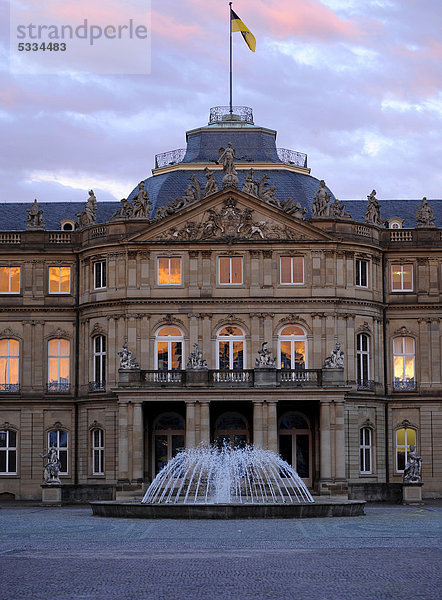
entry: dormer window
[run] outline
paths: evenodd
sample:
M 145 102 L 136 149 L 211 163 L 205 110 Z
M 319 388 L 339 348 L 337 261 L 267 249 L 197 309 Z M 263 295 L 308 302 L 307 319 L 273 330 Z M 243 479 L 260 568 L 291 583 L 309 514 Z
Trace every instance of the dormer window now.
M 402 219 L 398 217 L 395 217 L 388 220 L 388 228 L 391 229 L 402 229 L 403 225 L 403 219 Z
M 69 219 L 65 219 L 60 222 L 61 227 L 61 230 L 66 231 L 73 231 L 75 228 L 75 222 Z

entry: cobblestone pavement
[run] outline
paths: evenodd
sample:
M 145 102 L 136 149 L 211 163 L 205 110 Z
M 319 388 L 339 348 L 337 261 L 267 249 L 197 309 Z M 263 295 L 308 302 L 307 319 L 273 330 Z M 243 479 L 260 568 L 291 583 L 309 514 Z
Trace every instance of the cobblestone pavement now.
M 114 519 L 92 517 L 89 507 L 44 508 L 33 506 L 5 506 L 0 511 L 0 600 L 125 600 L 140 599 L 171 600 L 271 600 L 366 600 L 398 599 L 402 600 L 437 599 L 441 597 L 442 584 L 440 575 L 442 502 L 433 502 L 422 507 L 371 505 L 366 508 L 366 517 L 290 520 L 193 521 Z

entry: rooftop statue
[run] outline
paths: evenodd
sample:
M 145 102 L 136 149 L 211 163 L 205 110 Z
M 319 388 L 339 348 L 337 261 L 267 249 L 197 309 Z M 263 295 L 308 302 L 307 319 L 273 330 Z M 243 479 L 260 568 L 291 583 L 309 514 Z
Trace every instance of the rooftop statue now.
M 331 352 L 329 356 L 325 359 L 323 369 L 341 368 L 345 367 L 344 366 L 344 352 L 339 348 L 341 347 L 339 342 L 337 342 L 334 349 Z
M 88 191 L 89 197 L 83 210 L 81 213 L 75 213 L 78 218 L 78 223 L 79 227 L 83 227 L 94 223 L 96 222 L 97 200 L 92 189 Z
M 418 228 L 429 227 L 435 227 L 434 221 L 435 221 L 433 206 L 429 205 L 426 197 L 423 197 L 421 204 L 416 211 L 416 219 Z
M 193 188 L 194 196 L 196 201 L 200 201 L 202 197 L 201 190 L 201 185 L 197 178 L 195 174 L 192 174 L 189 179 L 193 184 Z
M 280 205 L 281 209 L 288 214 L 296 218 L 303 220 L 307 211 L 305 208 L 302 208 L 300 202 L 296 201 L 292 198 L 288 198 L 287 200 L 281 202 Z
M 127 342 L 123 344 L 122 351 L 119 351 L 118 354 L 120 357 L 120 362 L 119 369 L 125 370 L 132 369 L 140 369 L 139 364 L 137 363 L 135 358 L 130 350 L 128 350 L 128 346 Z
M 254 196 L 258 196 L 258 183 L 254 178 L 254 171 L 252 167 L 247 173 L 245 177 L 245 181 L 242 190 L 244 192 Z
M 337 219 L 344 218 L 352 218 L 350 214 L 346 211 L 345 210 L 345 204 L 340 204 L 340 202 L 336 197 L 334 201 L 330 206 L 329 210 L 329 214 L 332 219 L 333 218 Z
M 275 196 L 276 186 L 270 186 L 267 182 L 269 178 L 267 174 L 264 174 L 258 184 L 258 188 L 257 195 L 261 200 L 276 207 L 280 208 L 279 200 Z
M 268 343 L 264 342 L 260 350 L 258 350 L 258 358 L 255 359 L 255 368 L 276 368 L 276 359 L 272 355 L 268 347 Z
M 407 462 L 404 469 L 403 479 L 403 483 L 421 483 L 421 475 L 422 459 L 417 453 L 415 449 L 415 445 L 410 445 L 410 450 L 407 455 Z
M 239 183 L 237 174 L 234 163 L 235 151 L 232 145 L 232 142 L 228 142 L 227 148 L 223 150 L 219 157 L 218 162 L 222 164 L 223 168 L 224 176 L 222 182 L 222 188 L 231 187 L 237 188 Z
M 193 344 L 194 349 L 191 353 L 187 365 L 187 370 L 202 370 L 208 368 L 206 360 L 202 358 L 202 352 L 199 348 L 198 343 Z
M 365 215 L 363 220 L 367 223 L 379 226 L 382 226 L 381 214 L 380 210 L 380 206 L 379 202 L 376 197 L 376 190 L 372 190 L 371 194 L 367 196 L 368 201 Z
M 26 209 L 28 214 L 26 224 L 26 230 L 44 230 L 45 223 L 42 217 L 43 212 L 39 208 L 37 199 L 35 199 L 32 204 L 30 208 Z
M 57 451 L 55 447 L 49 447 L 47 454 L 39 454 L 42 459 L 46 458 L 49 460 L 44 467 L 43 471 L 44 475 L 44 482 L 50 484 L 60 484 L 59 473 L 61 466 L 58 456 Z
M 204 170 L 206 178 L 207 179 L 204 191 L 204 198 L 208 196 L 217 192 L 218 190 L 218 185 L 214 177 L 213 171 L 211 171 L 207 166 Z
M 137 218 L 150 218 L 150 211 L 152 204 L 149 199 L 149 194 L 144 188 L 144 181 L 141 181 L 138 185 L 138 191 L 136 196 L 133 201 L 133 216 Z
M 331 196 L 327 190 L 325 186 L 325 181 L 321 179 L 320 186 L 315 193 L 312 208 L 312 217 L 322 217 L 329 216 L 329 204 Z
M 133 215 L 133 206 L 130 201 L 129 202 L 126 198 L 122 198 L 124 199 L 121 199 L 121 208 L 116 210 L 112 216 L 111 219 L 122 218 L 131 218 Z

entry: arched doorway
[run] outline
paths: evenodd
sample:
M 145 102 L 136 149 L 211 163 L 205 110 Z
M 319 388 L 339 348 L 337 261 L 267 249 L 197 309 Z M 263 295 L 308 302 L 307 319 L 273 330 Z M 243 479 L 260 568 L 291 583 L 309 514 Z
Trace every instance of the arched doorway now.
M 152 443 L 153 469 L 154 475 L 157 475 L 162 468 L 184 447 L 185 431 L 185 426 L 184 419 L 178 413 L 172 412 L 162 414 L 154 421 L 153 430 Z
M 243 448 L 249 441 L 249 429 L 247 421 L 244 416 L 236 412 L 228 412 L 222 414 L 215 423 L 214 438 L 214 443 L 220 448 L 224 445 L 228 445 L 233 448 Z
M 291 411 L 282 415 L 279 422 L 279 452 L 283 459 L 291 465 L 297 472 L 307 486 L 311 487 L 312 483 L 312 440 L 310 424 L 306 416 L 299 412 Z

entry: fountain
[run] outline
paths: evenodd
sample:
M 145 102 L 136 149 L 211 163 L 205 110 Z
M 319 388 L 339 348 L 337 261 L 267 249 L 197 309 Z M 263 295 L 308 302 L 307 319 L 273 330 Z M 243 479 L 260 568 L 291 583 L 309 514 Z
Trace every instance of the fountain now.
M 180 452 L 160 471 L 150 485 L 141 501 L 124 502 L 120 501 L 90 503 L 95 516 L 150 518 L 202 519 L 284 518 L 346 516 L 364 515 L 364 501 L 322 499 L 315 502 L 303 481 L 292 467 L 274 452 L 247 445 L 241 448 L 236 448 L 201 445 Z
M 233 449 L 226 445 L 221 448 L 200 445 L 196 448 L 187 449 L 180 452 L 161 470 L 146 492 L 142 502 L 154 504 L 171 503 L 196 504 L 257 504 L 313 502 L 313 498 L 304 483 L 293 468 L 274 452 L 247 445 L 242 448 Z

